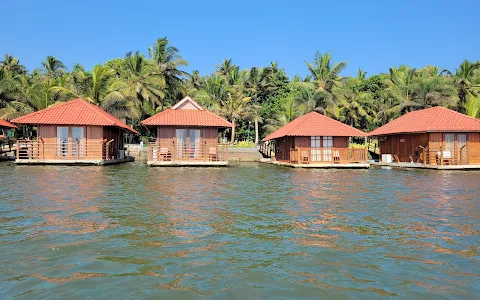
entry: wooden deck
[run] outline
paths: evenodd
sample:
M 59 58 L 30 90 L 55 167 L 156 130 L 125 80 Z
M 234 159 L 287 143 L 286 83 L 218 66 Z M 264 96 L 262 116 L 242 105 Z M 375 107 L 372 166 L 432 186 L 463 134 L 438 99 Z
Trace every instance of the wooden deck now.
M 442 170 L 480 170 L 480 164 L 468 164 L 462 165 L 458 164 L 450 165 L 437 165 L 418 163 L 396 162 L 391 163 L 375 162 L 370 162 L 371 166 L 388 167 L 392 168 L 415 169 L 419 169 Z
M 84 159 L 80 160 L 70 159 L 63 160 L 59 159 L 34 159 L 30 160 L 22 159 L 15 159 L 15 163 L 19 165 L 96 165 L 100 166 L 117 164 L 129 162 L 133 162 L 135 158 L 131 157 L 127 157 L 123 159 L 113 159 L 103 160 L 105 159 L 97 160 L 92 160 Z
M 270 164 L 288 167 L 294 168 L 319 169 L 368 169 L 371 165 L 368 163 L 319 163 L 301 164 L 285 162 L 276 161 L 272 161 L 268 159 L 262 159 L 261 162 L 265 163 Z
M 215 143 L 211 143 L 188 145 L 176 145 L 173 143 L 164 143 L 160 144 L 156 143 L 150 143 L 148 149 L 147 165 L 152 166 L 178 167 L 183 166 L 228 166 L 228 145 L 219 145 Z
M 49 164 L 72 165 L 108 165 L 134 161 L 134 157 L 115 157 L 111 155 L 111 144 L 113 140 L 97 142 L 87 141 L 81 142 L 77 141 L 73 143 L 46 143 L 41 140 L 26 140 L 17 142 L 16 156 L 15 163 L 25 165 L 42 165 Z

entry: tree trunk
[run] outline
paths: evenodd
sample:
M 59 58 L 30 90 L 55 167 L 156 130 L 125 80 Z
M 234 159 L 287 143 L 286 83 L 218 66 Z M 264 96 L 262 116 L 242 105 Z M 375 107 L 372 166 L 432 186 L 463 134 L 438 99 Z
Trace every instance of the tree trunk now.
M 231 144 L 233 144 L 235 140 L 235 120 L 233 117 L 232 121 L 232 125 L 231 140 Z
M 258 125 L 258 121 L 259 120 L 255 119 L 255 146 L 257 146 L 259 142 L 259 134 Z

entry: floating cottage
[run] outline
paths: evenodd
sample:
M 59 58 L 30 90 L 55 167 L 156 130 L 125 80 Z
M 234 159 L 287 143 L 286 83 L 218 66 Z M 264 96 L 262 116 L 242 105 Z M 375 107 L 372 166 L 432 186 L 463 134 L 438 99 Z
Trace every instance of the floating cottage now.
M 369 168 L 367 149 L 349 148 L 349 137 L 366 137 L 366 133 L 316 112 L 311 112 L 296 119 L 264 138 L 262 141 L 273 143 L 273 149 L 274 155 L 271 156 L 271 162 L 294 167 L 325 168 Z M 269 156 L 266 152 L 262 154 Z
M 227 145 L 220 145 L 218 141 L 220 131 L 233 126 L 231 123 L 203 108 L 190 97 L 185 97 L 174 106 L 143 121 L 142 125 L 155 129 L 157 137 L 155 143 L 149 143 L 147 164 L 151 166 L 226 166 L 228 163 L 228 149 Z
M 378 138 L 380 150 L 380 165 L 403 167 L 411 167 L 441 169 L 465 169 L 480 168 L 480 120 L 465 115 L 439 106 L 431 108 L 410 112 L 369 133 L 369 136 Z
M 14 119 L 12 123 L 37 126 L 37 138 L 33 140 L 23 140 L 17 142 L 16 164 L 95 164 L 104 165 L 132 161 L 133 159 L 125 156 L 124 147 L 124 133 L 137 133 L 134 129 L 96 106 L 82 99 L 75 99 Z
M 4 160 L 8 160 L 10 159 L 7 155 L 8 152 L 11 152 L 11 148 L 13 141 L 9 138 L 13 136 L 13 132 L 10 131 L 18 127 L 12 124 L 7 121 L 3 120 L 0 119 L 0 161 Z
M 8 131 L 17 128 L 15 125 L 7 121 L 0 119 L 0 140 L 3 139 L 8 138 Z

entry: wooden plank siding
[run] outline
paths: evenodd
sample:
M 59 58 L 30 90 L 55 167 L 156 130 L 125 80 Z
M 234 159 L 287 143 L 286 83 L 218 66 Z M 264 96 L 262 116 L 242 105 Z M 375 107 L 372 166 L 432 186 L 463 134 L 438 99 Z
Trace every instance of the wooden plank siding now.
M 470 164 L 480 164 L 480 133 L 476 132 L 478 133 L 468 133 L 467 138 L 468 160 Z
M 400 134 L 396 135 L 380 136 L 379 137 L 380 154 L 391 154 L 395 161 L 404 162 L 422 162 L 428 164 L 435 165 L 439 163 L 437 152 L 439 152 L 446 149 L 445 134 L 454 134 L 455 139 L 453 144 L 456 150 L 454 151 L 458 151 L 457 147 L 458 143 L 457 137 L 461 134 L 466 134 L 467 138 L 467 160 L 462 159 L 462 164 L 480 164 L 480 133 L 446 132 L 437 132 L 433 133 Z M 428 149 L 428 155 L 426 155 L 426 161 L 423 160 L 422 152 L 423 154 L 424 149 Z M 458 154 L 459 158 L 462 155 Z
M 279 138 L 275 139 L 275 159 L 281 162 L 285 162 L 298 161 L 291 157 L 291 149 L 311 149 L 312 145 L 310 136 L 286 136 Z M 335 136 L 332 138 L 333 144 L 333 148 L 348 149 L 349 147 L 349 137 L 341 137 Z M 323 137 L 320 137 L 320 145 L 323 145 Z
M 218 144 L 219 130 L 218 128 L 214 127 L 198 128 L 200 127 L 181 127 L 161 126 L 157 126 L 157 136 L 156 140 L 157 144 L 166 144 L 164 145 L 175 143 L 176 139 L 176 129 L 193 129 L 200 130 L 200 136 L 202 144 Z
M 98 150 L 95 149 L 94 152 L 85 153 L 92 160 L 102 159 L 101 144 L 103 140 L 114 140 L 109 146 L 109 155 L 118 158 L 119 154 L 119 150 L 122 150 L 124 146 L 123 131 L 116 127 L 90 126 L 58 125 L 37 125 L 37 135 L 43 146 L 39 150 L 39 156 L 45 159 L 54 159 L 58 158 L 58 154 L 57 127 L 68 127 L 68 136 L 66 153 L 72 153 L 72 146 L 77 142 L 72 139 L 72 127 L 84 127 L 84 143 L 91 145 L 98 143 Z M 63 155 L 58 159 L 65 159 Z

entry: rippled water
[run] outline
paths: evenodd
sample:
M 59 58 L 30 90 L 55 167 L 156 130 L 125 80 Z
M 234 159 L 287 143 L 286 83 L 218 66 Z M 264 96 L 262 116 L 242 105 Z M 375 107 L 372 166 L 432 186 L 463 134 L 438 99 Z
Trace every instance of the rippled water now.
M 299 170 L 266 165 L 246 164 L 229 168 L 149 168 L 138 164 L 104 167 L 18 166 L 3 162 L 0 166 L 0 293 L 3 297 L 36 298 L 61 297 L 126 298 L 173 297 L 177 299 L 205 297 L 222 298 L 381 298 L 387 296 L 472 299 L 480 296 L 479 224 L 480 214 L 480 172 L 413 171 L 391 170 Z

